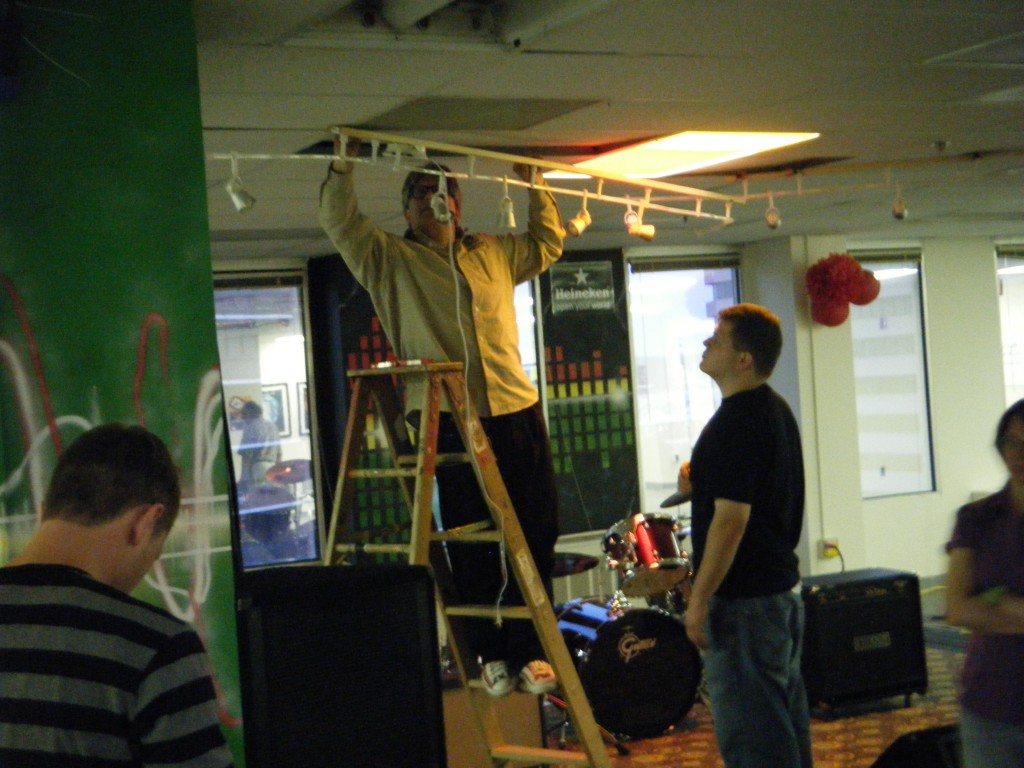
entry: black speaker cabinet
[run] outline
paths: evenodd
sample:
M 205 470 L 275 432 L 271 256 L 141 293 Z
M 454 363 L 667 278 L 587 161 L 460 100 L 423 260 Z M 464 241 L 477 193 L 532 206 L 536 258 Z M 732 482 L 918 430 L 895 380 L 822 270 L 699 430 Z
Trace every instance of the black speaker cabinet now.
M 871 768 L 920 768 L 924 766 L 931 768 L 959 768 L 962 764 L 958 725 L 947 725 L 917 731 L 903 735 L 891 744 L 873 764 Z
M 304 768 L 446 768 L 446 756 L 433 578 L 424 566 L 383 565 L 379 566 L 300 566 L 252 571 L 240 574 L 236 587 L 244 740 L 249 768 L 300 766 Z
M 900 695 L 927 692 L 927 675 L 918 577 L 914 573 L 872 568 L 808 578 L 803 581 L 802 593 L 806 616 L 802 668 L 810 706 L 829 708 L 851 703 Z

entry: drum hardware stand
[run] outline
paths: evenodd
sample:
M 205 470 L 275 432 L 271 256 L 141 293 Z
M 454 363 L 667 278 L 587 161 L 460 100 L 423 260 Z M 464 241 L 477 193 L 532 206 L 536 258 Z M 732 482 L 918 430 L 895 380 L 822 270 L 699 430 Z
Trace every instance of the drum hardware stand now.
M 546 593 L 487 440 L 472 440 L 471 435 L 483 435 L 483 427 L 466 397 L 461 363 L 409 363 L 349 372 L 352 392 L 325 554 L 325 565 L 338 565 L 349 551 L 404 555 L 412 565 L 433 565 L 439 612 L 446 624 L 448 641 L 462 681 L 469 688 L 482 688 L 482 682 L 467 675 L 476 665 L 467 650 L 462 617 L 493 618 L 495 606 L 454 605 L 452 586 L 443 547 L 499 542 L 504 536 L 507 558 L 527 605 L 501 608 L 504 620 L 532 620 L 545 654 L 559 680 L 566 712 L 571 716 L 582 752 L 506 744 L 492 699 L 482 691 L 467 690 L 469 702 L 494 767 L 511 763 L 535 765 L 577 765 L 612 768 L 605 745 Z M 409 543 L 351 544 L 344 541 L 358 478 L 392 478 L 398 481 L 411 516 Z M 452 462 L 471 463 L 493 519 L 485 525 L 475 524 L 445 531 L 434 530 L 432 502 L 436 466 Z M 394 467 L 390 469 L 358 469 L 368 415 L 376 406 Z M 396 384 L 403 376 L 426 381 L 418 440 L 412 440 L 403 418 Z M 460 454 L 437 454 L 437 442 L 441 402 L 447 402 L 467 452 Z
M 561 715 L 561 720 L 546 731 L 547 734 L 559 730 L 558 742 L 559 748 L 564 749 L 567 742 L 566 735 L 570 722 L 567 703 L 552 694 L 546 694 L 544 699 L 559 711 Z M 603 739 L 614 747 L 620 756 L 626 756 L 632 753 L 622 739 L 599 724 L 597 726 Z
M 630 599 L 621 589 L 617 589 L 614 594 L 607 603 L 608 608 L 613 612 L 620 614 L 631 609 L 632 605 Z

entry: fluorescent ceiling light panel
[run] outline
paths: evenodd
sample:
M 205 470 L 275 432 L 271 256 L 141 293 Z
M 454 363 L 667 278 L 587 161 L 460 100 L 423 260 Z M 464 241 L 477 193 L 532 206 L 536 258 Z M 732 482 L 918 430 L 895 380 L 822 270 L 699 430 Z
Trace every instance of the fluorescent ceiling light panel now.
M 612 151 L 597 157 L 573 164 L 583 172 L 591 170 L 633 178 L 660 178 L 692 171 L 816 138 L 819 133 L 779 133 L 688 131 Z M 559 176 L 563 174 L 549 173 L 545 176 Z

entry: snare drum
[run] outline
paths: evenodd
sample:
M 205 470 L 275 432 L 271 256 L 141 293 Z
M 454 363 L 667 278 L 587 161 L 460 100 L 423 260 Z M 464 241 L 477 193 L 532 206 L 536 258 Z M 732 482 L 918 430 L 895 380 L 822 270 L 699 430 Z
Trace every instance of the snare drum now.
M 658 609 L 637 609 L 620 612 L 590 600 L 577 599 L 558 608 L 558 624 L 579 672 L 581 682 L 597 722 L 611 732 L 638 738 L 657 736 L 686 715 L 694 703 L 701 674 L 701 663 L 698 651 L 688 638 L 682 623 Z
M 662 513 L 647 513 L 634 515 L 613 525 L 607 532 L 603 540 L 603 548 L 609 559 L 609 566 L 618 570 L 620 575 L 620 588 L 627 596 L 645 596 L 669 591 L 690 575 L 690 562 L 686 553 L 680 550 L 677 533 L 679 526 L 673 515 Z
M 656 563 L 661 567 L 689 567 L 689 561 L 681 552 L 677 535 L 678 526 L 674 517 L 664 513 L 646 513 L 636 527 L 639 560 L 646 565 L 652 565 Z

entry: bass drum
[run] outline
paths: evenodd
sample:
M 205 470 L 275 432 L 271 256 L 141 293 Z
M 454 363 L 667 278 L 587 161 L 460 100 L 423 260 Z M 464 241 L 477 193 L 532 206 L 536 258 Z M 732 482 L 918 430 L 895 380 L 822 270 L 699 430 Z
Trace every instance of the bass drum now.
M 687 637 L 682 623 L 658 609 L 612 610 L 606 605 L 590 600 L 577 599 L 558 608 L 558 624 L 574 661 L 596 721 L 607 730 L 617 734 L 638 738 L 658 736 L 686 715 L 694 703 L 701 676 L 700 653 Z

